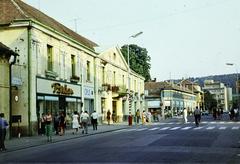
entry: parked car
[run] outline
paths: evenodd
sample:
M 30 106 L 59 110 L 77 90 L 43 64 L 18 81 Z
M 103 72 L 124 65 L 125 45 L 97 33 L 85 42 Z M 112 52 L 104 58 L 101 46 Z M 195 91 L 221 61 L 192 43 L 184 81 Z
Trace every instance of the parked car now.
M 203 115 L 209 115 L 209 112 L 208 111 L 204 111 L 200 114 Z

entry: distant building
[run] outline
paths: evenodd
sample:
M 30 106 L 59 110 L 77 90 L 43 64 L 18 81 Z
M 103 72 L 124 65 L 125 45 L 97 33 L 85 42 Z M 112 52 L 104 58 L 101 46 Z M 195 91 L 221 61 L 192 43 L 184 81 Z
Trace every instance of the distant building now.
M 181 114 L 183 110 L 183 108 L 187 108 L 188 112 L 191 114 L 197 105 L 197 97 L 195 93 L 187 88 L 183 86 L 178 85 L 167 82 L 146 82 L 145 85 L 145 94 L 146 108 L 153 113 L 157 113 L 161 115 L 162 118 L 168 117 L 172 117 L 172 116 Z
M 229 89 L 222 83 L 218 81 L 210 80 L 205 80 L 203 90 L 208 90 L 213 96 L 216 99 L 217 103 L 217 107 L 220 108 L 224 108 L 222 109 L 228 111 L 230 106 L 231 96 L 230 97 L 232 91 L 229 87 Z

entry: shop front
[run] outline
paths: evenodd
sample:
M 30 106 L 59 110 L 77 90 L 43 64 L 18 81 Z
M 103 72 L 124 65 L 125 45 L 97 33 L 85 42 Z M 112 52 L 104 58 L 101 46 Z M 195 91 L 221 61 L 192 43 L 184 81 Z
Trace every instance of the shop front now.
M 81 110 L 82 105 L 81 94 L 81 85 L 56 81 L 41 78 L 37 78 L 37 98 L 36 102 L 37 106 L 37 115 L 39 122 L 42 115 L 43 114 L 47 114 L 45 113 L 50 112 L 54 117 L 54 115 L 58 115 L 63 112 L 63 113 L 67 116 L 65 117 L 70 119 L 74 111 L 80 112 Z M 38 125 L 40 126 L 40 122 Z

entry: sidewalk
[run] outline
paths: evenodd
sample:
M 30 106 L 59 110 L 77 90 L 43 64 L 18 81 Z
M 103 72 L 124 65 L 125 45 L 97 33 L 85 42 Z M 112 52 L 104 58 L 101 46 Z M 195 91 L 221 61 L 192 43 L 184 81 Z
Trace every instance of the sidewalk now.
M 98 130 L 93 130 L 92 126 L 89 126 L 88 129 L 88 134 L 83 134 L 81 133 L 82 129 L 81 128 L 77 134 L 73 134 L 71 133 L 75 131 L 72 129 L 70 129 L 65 131 L 65 135 L 61 136 L 53 134 L 52 138 L 52 142 L 47 142 L 47 138 L 48 137 L 39 135 L 39 136 L 24 137 L 18 138 L 13 138 L 9 140 L 5 140 L 5 145 L 7 149 L 8 150 L 4 152 L 9 152 L 24 149 L 30 147 L 38 146 L 40 145 L 49 144 L 66 140 L 71 140 L 69 139 L 84 137 L 97 134 L 109 132 L 114 131 L 121 129 L 129 128 L 130 126 L 126 125 L 128 124 L 124 122 L 125 123 L 117 124 L 119 123 L 109 125 L 103 124 L 98 126 Z

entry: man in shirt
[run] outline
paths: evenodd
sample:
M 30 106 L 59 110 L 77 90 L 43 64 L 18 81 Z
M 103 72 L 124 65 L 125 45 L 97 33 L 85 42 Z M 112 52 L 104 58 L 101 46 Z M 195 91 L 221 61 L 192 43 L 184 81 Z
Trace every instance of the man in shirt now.
M 83 127 L 82 134 L 84 134 L 84 131 L 86 135 L 88 133 L 88 129 L 89 115 L 87 111 L 84 112 L 83 111 L 80 117 L 81 121 Z
M 6 134 L 6 130 L 9 124 L 7 122 L 4 118 L 4 113 L 0 113 L 0 149 L 1 151 L 5 151 L 6 150 L 4 142 L 5 140 Z
M 97 126 L 98 122 L 97 123 L 98 115 L 96 111 L 94 111 L 91 115 L 92 123 L 93 126 L 93 130 L 97 130 Z

